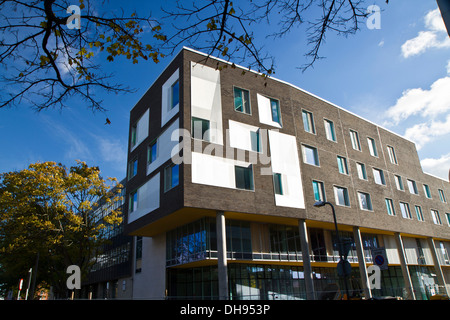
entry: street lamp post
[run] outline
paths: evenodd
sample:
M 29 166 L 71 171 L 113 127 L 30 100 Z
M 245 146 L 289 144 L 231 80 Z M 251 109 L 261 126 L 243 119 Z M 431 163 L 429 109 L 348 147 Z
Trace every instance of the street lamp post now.
M 343 271 L 344 283 L 347 299 L 349 299 L 349 291 L 347 281 L 347 275 L 346 264 L 348 264 L 347 260 L 344 258 L 343 249 L 343 244 L 340 238 L 337 222 L 335 211 L 335 209 L 332 203 L 324 201 L 318 201 L 313 205 L 316 207 L 322 207 L 328 204 L 330 207 L 331 205 L 334 222 L 336 235 L 338 244 L 340 259 L 339 264 L 340 262 Z

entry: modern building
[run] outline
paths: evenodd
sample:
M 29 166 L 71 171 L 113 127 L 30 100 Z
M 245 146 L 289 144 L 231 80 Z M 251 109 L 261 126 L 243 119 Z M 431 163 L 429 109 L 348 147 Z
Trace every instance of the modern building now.
M 348 293 L 352 296 L 394 296 L 406 299 L 426 299 L 437 293 L 446 293 L 450 283 L 450 205 L 450 186 L 448 182 L 423 172 L 414 143 L 394 133 L 293 85 L 184 47 L 131 110 L 130 120 L 125 232 L 138 237 L 133 280 L 133 299 L 324 299 Z M 346 255 L 351 268 L 337 268 L 340 258 L 331 206 L 315 207 L 316 201 L 328 201 L 335 210 L 340 239 L 345 239 Z

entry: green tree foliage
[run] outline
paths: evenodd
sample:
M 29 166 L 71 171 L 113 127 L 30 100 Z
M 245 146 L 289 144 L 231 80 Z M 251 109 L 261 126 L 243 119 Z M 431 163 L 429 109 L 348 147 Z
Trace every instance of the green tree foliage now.
M 99 167 L 89 167 L 86 163 L 78 161 L 76 165 L 69 168 L 53 162 L 48 162 L 31 164 L 28 169 L 0 174 L 0 283 L 4 284 L 4 289 L 17 285 L 18 279 L 26 277 L 29 268 L 34 267 L 36 259 L 39 256 L 38 283 L 44 281 L 53 287 L 60 296 L 65 294 L 67 275 L 66 270 L 69 265 L 79 265 L 83 275 L 87 274 L 97 251 L 107 240 L 105 231 L 121 223 L 121 211 L 114 208 L 113 203 L 120 200 L 121 185 L 114 178 L 102 179 Z

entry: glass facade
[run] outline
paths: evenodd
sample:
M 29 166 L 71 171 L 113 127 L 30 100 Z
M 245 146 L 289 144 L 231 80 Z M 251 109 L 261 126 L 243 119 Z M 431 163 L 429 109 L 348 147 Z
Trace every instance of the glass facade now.
M 227 254 L 228 259 L 243 260 L 270 260 L 301 261 L 301 247 L 298 228 L 293 226 L 270 224 L 233 220 L 227 219 L 226 224 Z M 166 266 L 172 266 L 212 258 L 217 258 L 216 222 L 214 218 L 204 218 L 178 228 L 167 233 L 166 241 Z
M 294 226 L 226 219 L 226 230 L 229 298 L 235 300 L 289 300 L 306 299 L 306 289 L 302 263 L 301 246 L 298 227 Z M 216 220 L 211 217 L 205 217 L 166 233 L 166 245 L 167 289 L 168 299 L 218 299 L 218 269 L 215 261 L 217 253 Z M 358 265 L 353 265 L 345 286 L 344 278 L 338 276 L 335 264 L 328 267 L 312 266 L 314 288 L 317 299 L 335 299 L 345 294 L 347 286 L 351 297 L 361 297 L 363 293 Z M 335 263 L 339 261 L 339 250 L 335 231 L 316 228 L 309 228 L 311 262 L 316 263 Z M 407 299 L 401 266 L 389 266 L 387 270 L 381 270 L 380 289 L 372 289 L 372 296 L 392 296 Z M 429 267 L 409 265 L 414 289 L 418 299 L 427 299 L 438 289 Z M 352 232 L 340 231 L 339 235 L 344 244 L 344 253 L 349 263 L 358 263 L 356 248 Z M 362 234 L 362 243 L 366 262 L 372 263 L 372 249 L 380 247 L 377 234 Z M 198 261 L 198 266 L 192 267 L 182 265 Z

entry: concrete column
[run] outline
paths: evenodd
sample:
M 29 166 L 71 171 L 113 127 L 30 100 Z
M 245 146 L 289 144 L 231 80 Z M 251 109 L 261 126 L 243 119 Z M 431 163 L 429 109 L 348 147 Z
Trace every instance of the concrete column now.
M 402 272 L 406 290 L 408 295 L 408 299 L 415 300 L 415 296 L 413 287 L 409 271 L 407 264 L 403 243 L 401 235 L 398 232 L 394 235 L 396 242 L 399 256 L 401 265 Z
M 367 272 L 367 268 L 364 255 L 364 250 L 361 236 L 360 229 L 359 227 L 353 227 L 353 231 L 355 244 L 358 258 L 360 275 L 365 298 L 367 299 L 371 299 L 372 297 L 369 280 Z
M 304 275 L 306 290 L 306 296 L 308 300 L 315 300 L 315 296 L 314 289 L 312 269 L 311 265 L 311 261 L 309 251 L 309 243 L 306 222 L 304 219 L 299 219 L 299 232 L 302 252 L 303 266 Z
M 438 279 L 438 283 L 439 285 L 444 287 L 444 293 L 448 295 L 449 297 L 449 292 L 448 292 L 444 276 L 442 272 L 442 271 L 439 260 L 436 250 L 435 243 L 433 238 L 429 238 L 427 239 L 434 262 L 434 268 Z
M 218 262 L 218 272 L 219 300 L 227 300 L 229 296 L 228 293 L 228 286 L 227 263 L 226 233 L 225 218 L 223 211 L 217 211 L 216 216 L 216 228 L 217 240 Z

